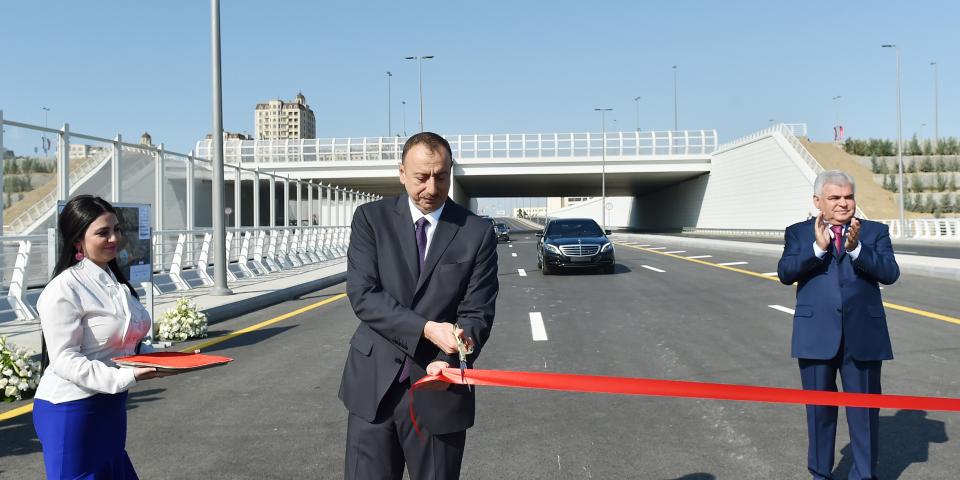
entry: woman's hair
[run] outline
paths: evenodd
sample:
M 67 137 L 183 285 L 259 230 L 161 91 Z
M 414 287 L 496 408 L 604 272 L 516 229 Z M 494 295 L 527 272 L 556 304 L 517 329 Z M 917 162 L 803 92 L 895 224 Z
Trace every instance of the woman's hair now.
M 82 242 L 90 225 L 100 216 L 106 213 L 117 213 L 114 207 L 107 201 L 99 197 L 91 195 L 77 195 L 68 201 L 59 215 L 58 222 L 58 229 L 60 236 L 60 242 L 59 255 L 53 273 L 53 278 L 79 262 L 75 257 L 77 250 L 76 245 Z M 108 267 L 120 284 L 126 285 L 134 297 L 139 299 L 139 295 L 123 273 L 115 259 L 108 261 Z M 45 342 L 43 342 L 42 363 L 43 369 L 48 365 L 48 361 Z

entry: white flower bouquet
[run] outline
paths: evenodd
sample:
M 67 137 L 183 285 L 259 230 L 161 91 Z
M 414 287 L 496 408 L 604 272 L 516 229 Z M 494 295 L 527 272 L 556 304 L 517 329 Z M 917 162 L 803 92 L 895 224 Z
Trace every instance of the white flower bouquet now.
M 31 361 L 32 352 L 24 348 L 17 348 L 12 344 L 7 345 L 6 336 L 0 336 L 0 395 L 3 401 L 11 402 L 23 399 L 24 394 L 36 389 L 41 375 L 39 362 Z
M 207 321 L 206 315 L 198 311 L 196 305 L 181 296 L 173 309 L 166 311 L 157 323 L 157 335 L 160 340 L 171 341 L 182 341 L 192 338 L 206 337 Z

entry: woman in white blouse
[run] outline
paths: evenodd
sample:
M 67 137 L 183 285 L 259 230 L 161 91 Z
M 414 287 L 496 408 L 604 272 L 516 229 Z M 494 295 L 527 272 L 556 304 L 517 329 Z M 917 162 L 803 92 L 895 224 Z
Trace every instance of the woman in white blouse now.
M 62 243 L 52 279 L 41 293 L 37 305 L 42 327 L 44 354 L 44 371 L 34 399 L 34 424 L 42 446 L 47 478 L 138 479 L 125 449 L 127 390 L 140 381 L 166 375 L 153 368 L 120 368 L 110 359 L 136 353 L 141 342 L 150 329 L 150 320 L 136 293 L 119 268 L 115 259 L 122 244 L 122 235 L 114 207 L 102 198 L 80 194 L 67 202 L 57 221 Z

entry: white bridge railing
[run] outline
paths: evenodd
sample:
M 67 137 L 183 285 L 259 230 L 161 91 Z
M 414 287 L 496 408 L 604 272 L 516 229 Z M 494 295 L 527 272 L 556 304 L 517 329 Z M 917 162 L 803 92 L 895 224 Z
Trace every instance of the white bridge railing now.
M 450 143 L 455 160 L 592 157 L 601 157 L 605 144 L 607 157 L 701 155 L 710 155 L 717 147 L 717 134 L 715 130 L 689 130 L 687 131 L 609 132 L 605 136 L 601 133 L 498 134 L 444 136 Z M 225 140 L 224 145 L 225 162 L 233 164 L 306 162 L 400 161 L 405 138 L 397 137 L 349 138 L 281 140 Z M 196 143 L 196 156 L 207 158 L 211 155 L 211 139 Z
M 268 276 L 275 273 L 341 258 L 346 255 L 350 232 L 350 226 L 305 226 L 292 227 L 228 228 L 227 235 L 228 284 L 242 279 Z M 152 295 L 164 295 L 212 285 L 212 243 L 213 229 L 155 231 L 152 235 L 153 289 Z M 53 268 L 55 249 L 50 247 L 57 237 L 50 228 L 47 235 L 11 236 L 0 236 L 0 282 L 6 291 L 6 297 L 18 320 L 36 320 L 37 314 L 26 295 L 28 287 L 42 286 L 46 283 Z
M 907 231 L 904 232 L 900 225 L 900 220 L 888 220 L 876 220 L 889 226 L 891 236 L 895 238 L 903 238 L 901 233 L 906 233 L 908 237 L 918 239 L 960 241 L 960 219 L 912 219 L 906 220 L 907 227 Z

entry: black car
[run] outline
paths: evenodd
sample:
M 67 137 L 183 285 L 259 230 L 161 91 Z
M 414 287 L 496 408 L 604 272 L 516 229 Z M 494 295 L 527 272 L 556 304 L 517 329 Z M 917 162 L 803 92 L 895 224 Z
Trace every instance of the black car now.
M 502 241 L 506 242 L 510 241 L 509 233 L 510 231 L 508 226 L 504 223 L 498 222 L 494 224 L 494 228 L 497 238 L 498 242 Z
M 585 218 L 551 219 L 541 233 L 537 233 L 538 240 L 538 266 L 544 275 L 550 274 L 561 268 L 601 268 L 604 273 L 613 273 L 615 264 L 614 244 L 606 237 L 612 232 L 603 230 L 593 219 Z

